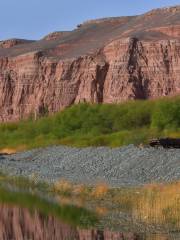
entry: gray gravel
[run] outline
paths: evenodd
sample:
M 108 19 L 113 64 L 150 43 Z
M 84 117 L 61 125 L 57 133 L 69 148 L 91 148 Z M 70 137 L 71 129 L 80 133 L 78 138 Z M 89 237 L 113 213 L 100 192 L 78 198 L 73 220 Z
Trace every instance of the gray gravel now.
M 126 185 L 139 185 L 152 182 L 158 182 L 176 180 L 180 180 L 180 149 L 170 149 L 166 150 L 161 148 L 157 149 L 153 148 L 140 148 L 130 145 L 125 147 L 113 149 L 106 147 L 74 148 L 62 146 L 56 146 L 45 148 L 9 155 L 4 155 L 0 156 L 0 167 L 1 171 L 5 171 L 12 175 L 22 175 L 28 177 L 36 175 L 38 179 L 52 182 L 62 178 L 75 182 L 90 184 L 95 184 L 99 182 L 105 182 L 112 186 L 116 187 Z

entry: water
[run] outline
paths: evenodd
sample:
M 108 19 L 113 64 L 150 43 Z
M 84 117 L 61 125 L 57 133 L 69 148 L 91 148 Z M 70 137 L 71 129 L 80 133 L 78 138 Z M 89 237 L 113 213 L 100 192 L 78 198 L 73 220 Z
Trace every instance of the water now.
M 33 212 L 27 209 L 16 206 L 12 206 L 5 204 L 0 204 L 0 240 L 35 240 L 33 239 L 41 240 L 127 240 L 143 240 L 141 239 L 155 240 L 179 239 L 180 235 L 179 237 L 174 235 L 169 236 L 160 234 L 158 235 L 144 235 L 130 232 L 126 233 L 119 231 L 120 232 L 115 232 L 107 230 L 97 230 L 96 228 L 84 229 L 80 227 L 65 223 L 61 220 L 55 217 L 51 216 L 46 216 L 36 210 Z
M 107 230 L 105 231 L 99 231 L 96 229 L 85 229 L 65 223 L 61 220 L 52 216 L 46 216 L 46 217 L 37 211 L 32 212 L 26 209 L 15 206 L 0 205 L 0 210 L 1 211 L 0 218 L 0 240 L 29 240 L 33 239 L 42 240 L 87 240 L 118 239 L 140 239 L 136 234 L 130 233 L 125 234 L 120 232 L 118 233 L 114 233 Z
M 138 228 L 136 232 L 124 232 L 120 229 L 115 231 L 106 229 L 99 229 L 95 226 L 98 224 L 98 220 L 88 211 L 84 210 L 81 208 L 76 208 L 72 206 L 61 206 L 60 208 L 56 208 L 56 212 L 52 211 L 49 206 L 45 204 L 44 200 L 38 199 L 40 200 L 34 199 L 36 208 L 30 208 L 30 205 L 25 207 L 25 201 L 22 201 L 22 207 L 20 202 L 15 204 L 13 202 L 9 203 L 4 203 L 6 202 L 0 204 L 0 240 L 171 240 L 180 239 L 180 234 L 158 234 L 138 233 Z M 37 205 L 37 201 L 40 201 L 41 205 L 38 203 Z M 39 205 L 40 211 L 38 208 L 38 204 Z M 53 209 L 53 203 L 52 206 Z
M 156 223 L 155 225 L 145 223 L 134 217 L 128 204 L 122 205 L 122 200 L 120 205 L 112 203 L 112 198 L 104 200 L 84 197 L 74 197 L 70 195 L 65 196 L 61 195 L 47 197 L 47 188 L 43 195 L 47 198 L 42 197 L 42 194 L 34 193 L 35 189 L 32 184 L 20 181 L 21 185 L 23 184 L 23 188 L 20 190 L 4 187 L 1 179 L 0 192 L 0 240 L 180 240 L 180 231 L 178 231 L 177 222 L 170 218 L 170 225 L 164 225 Z M 176 222 L 174 230 L 168 226 L 173 226 Z M 25 191 L 28 187 L 29 191 Z M 6 182 L 7 184 L 7 178 L 5 178 Z

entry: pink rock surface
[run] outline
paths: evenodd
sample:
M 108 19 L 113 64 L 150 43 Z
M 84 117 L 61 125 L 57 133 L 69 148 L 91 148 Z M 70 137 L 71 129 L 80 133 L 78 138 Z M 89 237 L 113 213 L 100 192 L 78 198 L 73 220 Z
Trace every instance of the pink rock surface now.
M 7 48 L 0 47 L 0 122 L 13 121 L 28 117 L 33 114 L 36 117 L 42 114 L 45 109 L 50 113 L 59 111 L 72 104 L 81 102 L 100 103 L 117 103 L 131 99 L 148 99 L 176 95 L 180 94 L 180 6 L 158 9 L 139 16 L 129 17 L 108 18 L 104 19 L 88 21 L 81 25 L 72 32 L 64 33 L 58 32 L 51 34 L 39 41 L 12 45 Z

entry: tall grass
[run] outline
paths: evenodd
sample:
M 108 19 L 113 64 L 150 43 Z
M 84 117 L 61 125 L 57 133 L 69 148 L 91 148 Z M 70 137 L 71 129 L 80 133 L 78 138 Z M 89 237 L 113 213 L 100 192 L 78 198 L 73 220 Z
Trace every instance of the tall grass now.
M 139 187 L 133 187 L 109 188 L 106 184 L 100 183 L 92 187 L 84 185 L 79 188 L 79 185 L 74 184 L 67 181 L 58 181 L 53 188 L 57 194 L 64 195 L 71 201 L 76 202 L 75 199 L 81 200 L 82 199 L 88 202 L 93 202 L 97 208 L 97 212 L 101 214 L 113 211 L 122 212 L 129 214 L 133 220 L 143 223 L 148 226 L 160 226 L 167 230 L 170 229 L 180 229 L 180 182 L 178 182 L 159 184 L 155 183 Z M 65 188 L 67 192 L 64 191 L 64 186 L 68 186 Z M 78 186 L 79 191 L 76 190 Z M 58 191 L 55 190 L 56 186 Z
M 110 146 L 114 147 L 132 143 L 136 144 L 143 143 L 147 143 L 148 139 L 161 136 L 180 136 L 180 97 L 174 98 L 166 98 L 157 100 L 145 101 L 133 101 L 120 104 L 101 104 L 97 105 L 83 104 L 75 105 L 63 111 L 52 116 L 42 118 L 35 121 L 31 119 L 17 123 L 12 123 L 0 124 L 0 149 L 8 148 L 12 151 L 15 149 L 20 150 L 27 149 L 54 144 L 61 144 L 79 146 Z
M 152 184 L 148 186 L 145 186 L 141 191 L 141 193 L 137 199 L 136 203 L 136 207 L 134 212 L 136 217 L 140 219 L 141 219 L 147 223 L 154 224 L 168 225 L 174 227 L 180 227 L 180 182 L 175 182 L 177 183 L 163 184 Z
M 68 198 L 70 203 L 73 198 L 73 202 L 82 200 L 86 200 L 83 202 L 93 202 L 97 208 L 97 212 L 101 214 L 108 212 L 114 211 L 115 208 L 117 212 L 123 212 L 129 214 L 133 220 L 143 223 L 147 226 L 149 225 L 157 227 L 160 226 L 167 230 L 173 229 L 175 230 L 180 229 L 180 182 L 178 182 L 159 184 L 155 183 L 139 187 L 133 187 L 109 188 L 106 184 L 100 183 L 92 187 L 84 185 L 79 186 L 78 184 L 74 184 L 67 181 L 60 180 L 54 185 L 53 189 L 57 194 L 64 195 Z M 66 193 L 64 190 L 64 186 L 66 186 Z M 59 201 L 62 202 L 62 196 Z

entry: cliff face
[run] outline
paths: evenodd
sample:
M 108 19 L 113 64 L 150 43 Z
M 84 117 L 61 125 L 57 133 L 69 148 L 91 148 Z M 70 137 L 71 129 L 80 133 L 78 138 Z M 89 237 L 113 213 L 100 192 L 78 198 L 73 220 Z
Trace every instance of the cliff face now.
M 33 115 L 35 118 L 47 112 L 52 113 L 60 110 L 74 103 L 84 102 L 97 103 L 116 103 L 130 99 L 147 99 L 180 94 L 180 7 L 175 7 L 155 10 L 141 16 L 116 18 L 89 21 L 79 26 L 76 30 L 67 33 L 51 34 L 52 37 L 45 38 L 37 42 L 21 43 L 5 48 L 0 48 L 0 121 L 13 121 Z
M 178 94 L 180 93 L 180 40 L 165 40 L 149 42 L 141 41 L 135 38 L 133 39 L 127 39 L 126 41 L 118 40 L 113 42 L 107 46 L 106 46 L 104 50 L 107 60 L 110 64 L 109 70 L 107 74 L 104 86 L 104 96 L 103 100 L 110 103 L 117 102 L 128 99 L 142 99 L 155 98 L 163 96 Z
M 61 222 L 53 217 L 44 217 L 37 212 L 32 213 L 26 209 L 24 209 L 17 207 L 10 207 L 6 205 L 0 205 L 0 239 L 3 240 L 23 240 L 27 239 L 28 240 L 32 239 L 37 240 L 94 240 L 98 239 L 109 240 L 113 240 L 117 239 L 121 240 L 136 240 L 140 239 L 136 234 L 130 233 L 115 233 L 109 231 L 85 230 L 80 229 L 76 227 L 72 227 L 68 225 Z
M 57 62 L 52 59 L 50 59 L 43 57 L 38 53 L 31 53 L 12 58 L 5 58 L 0 60 L 0 68 L 4 70 L 0 74 L 0 105 L 1 121 L 17 120 L 31 114 L 40 115 L 48 108 L 49 113 L 58 111 L 76 102 L 76 103 L 84 101 L 93 102 L 103 102 L 103 87 L 108 67 L 107 63 L 104 61 L 100 61 L 95 57 L 88 56 L 79 58 L 60 61 Z

